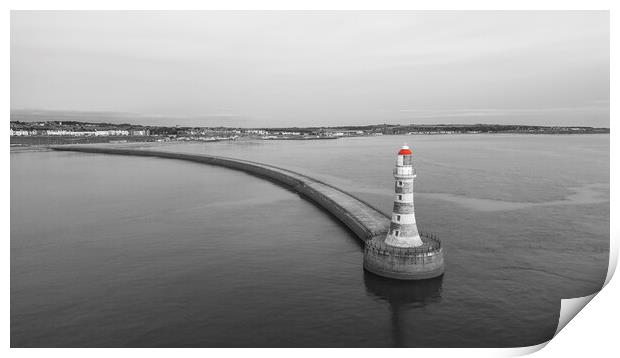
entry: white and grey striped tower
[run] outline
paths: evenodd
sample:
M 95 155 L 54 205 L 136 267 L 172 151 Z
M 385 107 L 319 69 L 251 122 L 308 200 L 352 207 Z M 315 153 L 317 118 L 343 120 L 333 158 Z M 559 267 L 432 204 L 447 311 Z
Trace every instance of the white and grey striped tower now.
M 418 247 L 423 245 L 423 242 L 418 231 L 416 223 L 414 205 L 414 179 L 416 175 L 413 165 L 412 151 L 407 145 L 403 145 L 397 156 L 396 166 L 394 170 L 395 186 L 395 194 L 390 229 L 385 240 L 386 244 L 397 247 Z
M 398 151 L 396 166 L 394 170 L 395 186 L 394 204 L 391 219 L 387 233 L 378 234 L 365 241 L 364 258 L 364 268 L 373 273 L 385 277 L 404 280 L 418 280 L 434 278 L 443 275 L 445 269 L 442 244 L 437 235 L 426 233 L 420 233 L 417 227 L 414 206 L 414 180 L 416 173 L 413 167 L 412 150 L 406 145 Z

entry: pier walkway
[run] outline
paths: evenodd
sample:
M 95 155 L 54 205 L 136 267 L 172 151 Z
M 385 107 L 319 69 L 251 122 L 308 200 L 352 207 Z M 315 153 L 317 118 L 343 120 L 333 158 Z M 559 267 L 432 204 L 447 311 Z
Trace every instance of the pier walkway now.
M 71 151 L 89 153 L 154 157 L 183 160 L 220 166 L 242 171 L 261 177 L 266 178 L 299 193 L 320 207 L 326 210 L 342 222 L 360 239 L 365 242 L 377 236 L 386 235 L 390 225 L 390 219 L 384 214 L 370 205 L 345 192 L 326 183 L 292 171 L 269 165 L 239 159 L 199 154 L 179 153 L 153 150 L 84 145 L 66 145 L 51 147 L 57 151 Z

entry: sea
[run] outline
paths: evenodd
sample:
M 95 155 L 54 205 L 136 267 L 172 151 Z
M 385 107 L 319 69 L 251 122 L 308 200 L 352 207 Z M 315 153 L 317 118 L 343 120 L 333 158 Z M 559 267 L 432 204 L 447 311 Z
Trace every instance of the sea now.
M 446 264 L 445 276 L 433 280 L 406 282 L 380 278 L 363 270 L 363 244 L 337 220 L 296 193 L 255 176 L 225 168 L 169 159 L 48 151 L 13 152 L 10 157 L 10 317 L 11 347 L 519 347 L 539 344 L 552 338 L 557 328 L 561 299 L 585 296 L 601 290 L 608 270 L 610 226 L 610 135 L 546 135 L 474 134 L 470 135 L 421 135 L 345 138 L 334 140 L 269 140 L 191 143 L 133 144 L 148 149 L 201 153 L 251 160 L 290 169 L 327 182 L 362 199 L 390 215 L 394 193 L 392 171 L 398 149 L 406 142 L 413 150 L 417 176 L 415 184 L 416 216 L 420 231 L 434 233 L 442 239 Z

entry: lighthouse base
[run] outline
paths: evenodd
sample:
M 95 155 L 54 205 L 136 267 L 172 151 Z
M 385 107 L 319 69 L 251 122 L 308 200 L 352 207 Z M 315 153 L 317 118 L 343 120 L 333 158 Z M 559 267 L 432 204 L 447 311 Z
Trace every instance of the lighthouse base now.
M 384 237 L 375 237 L 366 241 L 364 253 L 364 269 L 372 273 L 385 277 L 402 280 L 420 280 L 433 278 L 443 275 L 445 269 L 444 265 L 443 250 L 440 240 L 436 236 L 429 234 L 421 233 L 421 237 L 424 244 L 418 247 L 412 248 L 395 247 L 386 244 Z

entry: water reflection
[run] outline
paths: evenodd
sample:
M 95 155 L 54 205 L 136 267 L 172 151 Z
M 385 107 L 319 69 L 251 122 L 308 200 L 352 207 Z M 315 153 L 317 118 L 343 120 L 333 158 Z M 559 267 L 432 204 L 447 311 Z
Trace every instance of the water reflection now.
M 410 345 L 415 337 L 405 337 L 405 323 L 403 313 L 412 310 L 431 304 L 441 302 L 441 296 L 443 276 L 433 279 L 418 281 L 402 281 L 384 278 L 365 271 L 364 272 L 364 283 L 368 294 L 378 298 L 389 303 L 390 308 L 393 343 L 395 347 L 404 347 L 406 340 Z

